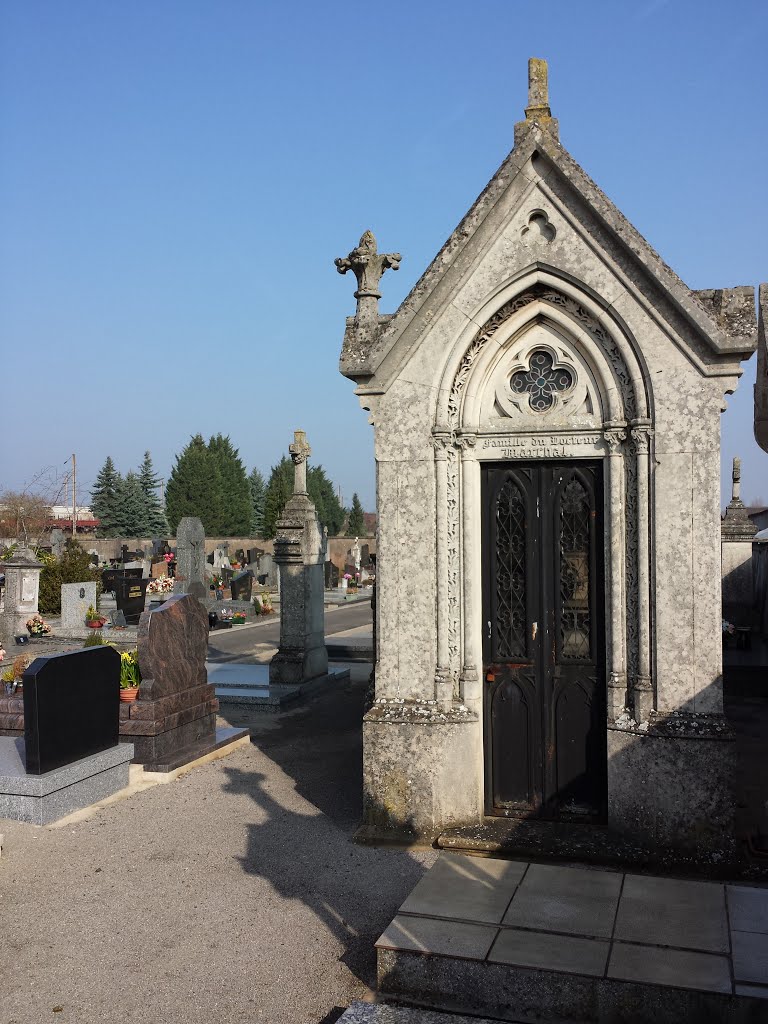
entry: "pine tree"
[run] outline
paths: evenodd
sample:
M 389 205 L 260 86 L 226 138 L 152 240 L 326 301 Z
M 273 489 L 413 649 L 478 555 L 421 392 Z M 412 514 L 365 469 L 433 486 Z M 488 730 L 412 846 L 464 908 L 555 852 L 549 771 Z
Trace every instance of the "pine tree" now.
M 216 536 L 215 530 L 221 519 L 222 483 L 218 465 L 211 455 L 202 435 L 196 434 L 177 457 L 166 487 L 166 515 L 171 533 L 175 533 L 180 519 L 185 516 L 196 516 L 200 518 L 206 533 L 210 536 Z
M 115 491 L 114 508 L 114 516 L 118 536 L 135 538 L 147 535 L 146 527 L 147 505 L 146 496 L 141 486 L 138 475 L 131 470 L 120 481 Z
M 307 490 L 316 507 L 321 524 L 327 527 L 329 536 L 338 536 L 343 528 L 346 517 L 346 511 L 340 502 L 333 484 L 327 476 L 321 465 L 309 467 L 307 475 Z
M 272 467 L 269 480 L 266 487 L 264 499 L 263 526 L 263 535 L 264 539 L 274 537 L 276 532 L 276 525 L 281 515 L 287 501 L 293 492 L 294 478 L 294 468 L 291 460 L 284 455 L 279 463 Z
M 96 477 L 91 493 L 91 507 L 94 516 L 100 520 L 99 532 L 101 536 L 110 537 L 119 536 L 114 517 L 114 506 L 116 489 L 121 480 L 120 474 L 118 473 L 110 456 L 108 456 Z
M 248 478 L 251 500 L 251 536 L 263 538 L 264 522 L 264 508 L 266 489 L 266 483 L 262 474 L 258 468 L 254 468 Z
M 360 537 L 364 535 L 365 529 L 365 525 L 363 509 L 357 493 L 353 493 L 352 503 L 349 515 L 347 530 L 348 536 Z
M 250 535 L 252 508 L 250 487 L 245 468 L 239 456 L 239 452 L 232 444 L 230 438 L 219 433 L 208 441 L 208 450 L 211 457 L 218 467 L 222 485 L 220 509 L 220 516 L 216 532 L 218 536 L 240 537 Z
M 159 477 L 155 474 L 150 453 L 146 450 L 138 476 L 138 480 L 146 499 L 146 508 L 144 519 L 146 530 L 141 536 L 152 537 L 168 536 L 168 526 L 162 504 L 157 494 L 157 488 L 159 484 Z

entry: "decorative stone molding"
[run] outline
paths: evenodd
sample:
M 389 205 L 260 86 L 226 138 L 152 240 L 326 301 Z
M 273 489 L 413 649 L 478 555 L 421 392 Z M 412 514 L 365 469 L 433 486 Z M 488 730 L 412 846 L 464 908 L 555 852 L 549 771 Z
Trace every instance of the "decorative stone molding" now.
M 537 209 L 530 213 L 527 224 L 521 230 L 521 240 L 527 245 L 534 245 L 541 242 L 548 244 L 556 237 L 557 230 L 551 223 L 548 216 L 544 211 Z

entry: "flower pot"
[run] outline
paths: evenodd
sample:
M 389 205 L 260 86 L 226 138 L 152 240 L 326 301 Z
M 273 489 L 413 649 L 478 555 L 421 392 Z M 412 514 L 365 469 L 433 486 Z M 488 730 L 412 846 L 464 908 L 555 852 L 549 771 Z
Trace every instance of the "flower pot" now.
M 85 623 L 90 628 L 94 629 L 98 629 L 102 627 L 103 623 L 101 620 L 92 620 Z
M 139 687 L 134 687 L 130 688 L 120 688 L 120 701 L 125 702 L 132 702 L 136 700 L 139 692 Z

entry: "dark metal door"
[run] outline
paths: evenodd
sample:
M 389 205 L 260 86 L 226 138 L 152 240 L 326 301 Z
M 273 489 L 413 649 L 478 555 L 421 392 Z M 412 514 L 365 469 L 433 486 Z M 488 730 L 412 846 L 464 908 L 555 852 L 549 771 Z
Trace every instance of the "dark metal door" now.
M 597 462 L 547 463 L 518 463 L 483 467 L 483 568 L 486 789 L 486 812 L 493 815 L 537 816 L 550 819 L 600 821 L 605 817 L 606 791 L 602 463 Z

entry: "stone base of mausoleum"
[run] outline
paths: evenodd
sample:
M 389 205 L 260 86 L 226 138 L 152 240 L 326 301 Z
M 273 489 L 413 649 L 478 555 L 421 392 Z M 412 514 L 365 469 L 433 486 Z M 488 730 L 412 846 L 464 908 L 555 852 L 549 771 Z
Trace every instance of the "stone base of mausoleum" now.
M 364 799 L 363 826 L 358 835 L 360 841 L 433 839 L 444 826 L 479 820 L 482 814 L 482 741 L 481 724 L 477 716 L 462 706 L 442 712 L 434 701 L 411 701 L 384 698 L 376 700 L 363 722 L 363 787 Z

